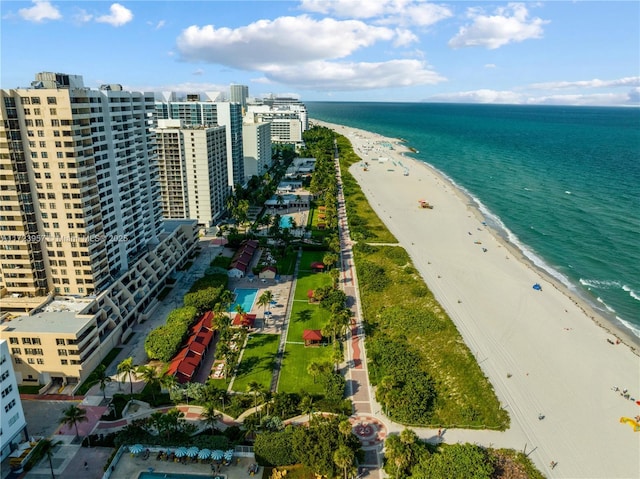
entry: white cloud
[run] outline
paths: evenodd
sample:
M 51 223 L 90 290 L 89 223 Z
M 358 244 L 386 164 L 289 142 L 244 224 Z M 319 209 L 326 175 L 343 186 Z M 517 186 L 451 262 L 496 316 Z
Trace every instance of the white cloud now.
M 93 15 L 88 13 L 85 9 L 79 9 L 77 13 L 73 15 L 73 21 L 77 23 L 86 23 L 92 20 L 93 19 Z
M 200 76 L 204 74 L 204 70 L 202 69 L 197 69 L 191 73 L 196 76 Z
M 184 83 L 179 83 L 159 85 L 124 85 L 123 88 L 127 91 L 133 91 L 154 92 L 158 93 L 167 92 L 190 93 L 214 92 L 225 91 L 229 89 L 229 84 L 223 84 L 188 82 L 182 82 Z
M 393 41 L 394 46 L 404 46 L 419 41 L 418 37 L 414 33 L 409 30 L 405 29 L 395 29 L 396 36 L 394 42 Z
M 431 102 L 476 103 L 492 104 L 553 105 L 594 106 L 640 106 L 640 88 L 635 88 L 626 93 L 608 93 L 588 94 L 580 93 L 559 95 L 553 94 L 536 96 L 530 94 L 507 90 L 500 91 L 487 89 L 483 89 L 471 91 L 447 93 L 435 95 L 425 100 Z
M 496 64 L 490 63 L 484 65 L 484 68 L 491 69 L 496 68 Z
M 32 7 L 28 8 L 19 9 L 18 13 L 24 20 L 39 23 L 49 20 L 57 20 L 62 18 L 62 16 L 57 8 L 52 5 L 49 1 L 33 0 L 34 5 Z
M 449 8 L 431 3 L 424 0 L 335 0 L 331 1 L 323 0 L 302 0 L 300 8 L 306 11 L 324 14 L 330 14 L 338 17 L 358 19 L 371 19 L 378 24 L 387 24 L 429 26 L 453 15 Z
M 446 81 L 446 79 L 428 68 L 425 62 L 407 59 L 373 63 L 365 62 L 335 62 L 317 61 L 295 66 L 273 66 L 265 71 L 265 77 L 271 81 L 293 85 L 299 88 L 320 91 L 347 91 L 434 84 Z
M 521 94 L 511 91 L 500 91 L 488 89 L 479 89 L 479 90 L 460 92 L 447 93 L 435 95 L 429 98 L 428 101 L 441 102 L 476 103 L 517 104 L 523 103 L 525 97 Z
M 113 3 L 110 8 L 110 14 L 97 17 L 95 19 L 96 22 L 109 24 L 115 27 L 118 27 L 130 22 L 133 18 L 133 14 L 130 10 L 123 6 L 117 3 Z
M 155 27 L 156 30 L 163 28 L 165 26 L 166 22 L 165 20 L 159 20 Z
M 521 3 L 511 3 L 506 6 L 497 8 L 494 15 L 485 15 L 479 8 L 471 8 L 466 12 L 472 21 L 471 25 L 461 27 L 456 35 L 448 43 L 450 47 L 455 48 L 479 46 L 489 49 L 496 49 L 507 44 L 531 39 L 542 38 L 544 25 L 550 22 L 536 17 L 532 19 L 528 18 L 529 13 L 525 5 Z
M 636 87 L 640 86 L 640 77 L 626 77 L 621 79 L 611 80 L 602 80 L 596 79 L 580 81 L 564 81 L 540 83 L 530 85 L 530 88 L 537 89 L 553 90 L 558 89 L 581 88 L 600 88 L 623 87 Z
M 304 62 L 346 57 L 358 49 L 369 46 L 380 40 L 392 40 L 395 35 L 393 30 L 383 27 L 371 26 L 356 20 L 338 21 L 327 18 L 318 21 L 305 15 L 296 17 L 280 17 L 274 20 L 260 20 L 245 26 L 234 29 L 226 28 L 216 28 L 212 25 L 187 27 L 177 39 L 177 47 L 184 59 L 192 61 L 204 61 L 244 69 L 260 69 L 273 65 L 296 65 Z

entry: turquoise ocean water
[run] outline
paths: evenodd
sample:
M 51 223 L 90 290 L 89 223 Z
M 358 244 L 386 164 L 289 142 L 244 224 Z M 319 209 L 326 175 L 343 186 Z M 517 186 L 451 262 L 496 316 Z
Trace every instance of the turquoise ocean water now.
M 385 136 L 405 139 L 407 145 L 419 151 L 411 156 L 433 165 L 478 202 L 487 222 L 513 243 L 537 266 L 544 269 L 597 309 L 616 326 L 629 329 L 640 341 L 640 109 L 580 107 L 438 104 L 420 103 L 350 103 L 308 102 L 309 117 L 375 132 Z

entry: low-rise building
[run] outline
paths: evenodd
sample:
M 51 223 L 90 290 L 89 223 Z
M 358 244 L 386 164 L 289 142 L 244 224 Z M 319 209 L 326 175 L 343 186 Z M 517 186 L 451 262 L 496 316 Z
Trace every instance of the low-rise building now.
M 4 321 L 0 326 L 0 338 L 8 341 L 16 379 L 19 384 L 62 385 L 81 383 L 113 348 L 133 333 L 133 326 L 151 315 L 158 303 L 157 297 L 166 285 L 167 281 L 195 252 L 198 241 L 196 220 L 174 220 L 165 222 L 165 231 L 160 235 L 161 241 L 156 247 L 139 258 L 128 271 L 113 282 L 109 288 L 92 298 L 59 298 L 30 314 Z

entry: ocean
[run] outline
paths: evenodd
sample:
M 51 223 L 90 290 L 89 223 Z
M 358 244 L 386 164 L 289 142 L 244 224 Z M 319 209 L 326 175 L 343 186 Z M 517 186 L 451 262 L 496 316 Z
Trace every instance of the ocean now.
M 519 249 L 532 262 L 560 281 L 577 295 L 588 302 L 616 327 L 626 329 L 640 340 L 640 108 L 623 108 L 407 103 L 306 102 L 310 118 L 367 130 L 389 137 L 405 139 L 406 145 L 417 150 L 412 156 L 435 167 L 477 202 L 487 222 Z

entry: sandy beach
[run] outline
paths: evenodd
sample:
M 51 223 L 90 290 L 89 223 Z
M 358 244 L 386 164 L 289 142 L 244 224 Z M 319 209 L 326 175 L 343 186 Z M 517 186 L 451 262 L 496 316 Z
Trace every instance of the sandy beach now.
M 497 396 L 511 417 L 511 429 L 505 433 L 456 431 L 457 440 L 525 450 L 541 470 L 550 477 L 583 478 L 640 478 L 640 432 L 635 432 L 631 424 L 619 422 L 622 417 L 634 418 L 640 411 L 640 360 L 629 339 L 614 331 L 624 341 L 616 344 L 618 337 L 604 327 L 607 322 L 562 286 L 527 262 L 516 250 L 483 224 L 483 218 L 470 199 L 429 166 L 405 156 L 410 151 L 395 139 L 385 138 L 373 133 L 314 120 L 316 124 L 327 126 L 348 137 L 361 158 L 369 164 L 366 172 L 360 163 L 350 169 L 374 209 L 411 256 L 426 283 L 449 314 L 495 389 Z M 418 199 L 428 200 L 434 209 L 418 208 Z M 555 469 L 548 468 L 551 461 L 559 463 Z M 629 400 L 621 394 L 626 388 Z M 533 288 L 536 283 L 542 287 L 540 291 Z

